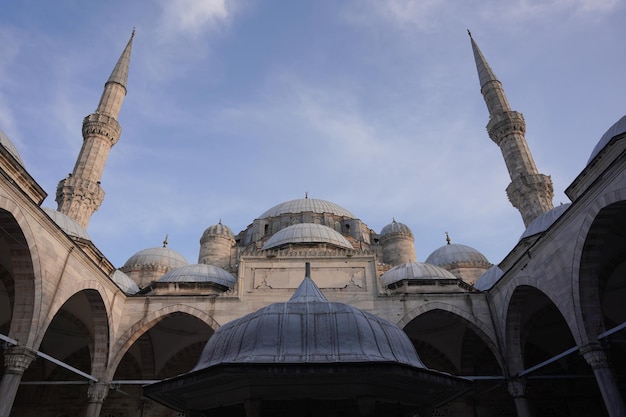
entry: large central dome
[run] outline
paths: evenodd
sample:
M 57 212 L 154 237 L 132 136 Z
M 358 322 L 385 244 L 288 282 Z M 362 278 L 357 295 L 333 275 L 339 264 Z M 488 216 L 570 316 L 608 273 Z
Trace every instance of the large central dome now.
M 259 218 L 260 219 L 275 217 L 282 215 L 282 214 L 295 213 L 311 212 L 320 214 L 325 213 L 333 214 L 342 217 L 351 218 L 355 218 L 355 216 L 347 210 L 340 206 L 328 201 L 318 199 L 304 198 L 284 202 L 271 208 L 262 214 Z

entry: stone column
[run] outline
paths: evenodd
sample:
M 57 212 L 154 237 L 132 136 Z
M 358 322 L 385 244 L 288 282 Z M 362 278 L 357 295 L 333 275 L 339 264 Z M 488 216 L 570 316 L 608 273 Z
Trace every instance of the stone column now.
M 580 353 L 591 367 L 603 398 L 605 406 L 610 417 L 626 417 L 626 409 L 621 395 L 615 380 L 609 364 L 608 359 L 600 343 L 596 342 L 592 342 L 579 348 Z
M 108 394 L 109 386 L 107 383 L 101 382 L 95 382 L 97 383 L 90 384 L 88 390 L 87 394 L 88 398 L 88 403 L 85 410 L 84 417 L 98 417 L 100 413 L 104 400 Z
M 518 417 L 532 417 L 532 415 L 528 401 L 525 395 L 526 381 L 522 379 L 516 378 L 508 380 L 508 390 L 512 397 L 513 397 Z
M 8 417 L 10 413 L 24 372 L 36 357 L 36 352 L 30 348 L 25 346 L 15 346 L 5 351 L 4 375 L 0 383 L 0 417 Z

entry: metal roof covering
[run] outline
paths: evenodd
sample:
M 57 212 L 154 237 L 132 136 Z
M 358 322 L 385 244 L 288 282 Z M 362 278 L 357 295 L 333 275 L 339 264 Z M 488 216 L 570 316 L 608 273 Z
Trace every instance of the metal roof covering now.
M 384 286 L 388 286 L 403 280 L 426 280 L 449 279 L 457 280 L 457 278 L 450 272 L 435 265 L 421 262 L 413 262 L 395 266 L 380 277 L 381 281 Z
M 121 289 L 123 291 L 127 294 L 136 294 L 140 290 L 138 286 L 135 281 L 131 279 L 128 275 L 118 269 L 114 271 L 114 272 L 111 278 Z
M 227 226 L 222 224 L 221 221 L 217 224 L 209 226 L 203 233 L 202 238 L 205 238 L 211 236 L 223 236 L 235 239 L 234 238 L 234 234 L 231 229 Z
M 338 232 L 324 225 L 311 223 L 301 223 L 284 228 L 269 238 L 262 249 L 265 250 L 288 244 L 299 243 L 325 243 L 348 249 L 353 249 L 353 247 L 347 239 Z
M 135 266 L 142 266 L 155 265 L 164 266 L 172 269 L 190 264 L 181 254 L 174 250 L 166 247 L 154 247 L 152 248 L 148 248 L 138 252 L 128 259 L 122 268 L 131 268 Z
M 44 207 L 43 210 L 67 235 L 80 238 L 91 241 L 91 237 L 87 234 L 86 230 L 75 221 L 66 215 L 62 213 L 51 208 Z
M 548 229 L 569 207 L 571 203 L 562 204 L 550 210 L 538 217 L 530 223 L 521 236 L 519 240 L 532 236 L 536 234 L 541 233 Z
M 502 277 L 504 273 L 497 265 L 493 265 L 492 267 L 488 269 L 485 273 L 478 278 L 474 285 L 477 290 L 484 291 L 489 289 Z
M 182 266 L 168 272 L 157 281 L 162 282 L 212 282 L 230 288 L 234 286 L 236 282 L 236 278 L 231 274 L 225 270 L 214 265 L 202 264 L 194 264 L 190 265 Z
M 587 163 L 588 165 L 600 152 L 610 141 L 610 140 L 616 136 L 626 132 L 626 115 L 621 118 L 609 128 L 601 138 L 594 148 L 591 154 Z
M 269 218 L 279 216 L 288 213 L 301 213 L 305 212 L 324 213 L 334 214 L 341 217 L 356 218 L 353 214 L 336 204 L 324 200 L 307 198 L 303 198 L 284 202 L 271 208 L 259 216 L 259 219 Z
M 442 266 L 460 262 L 490 263 L 489 262 L 486 257 L 479 251 L 469 246 L 460 244 L 447 244 L 437 249 L 429 255 L 425 262 L 433 265 Z
M 329 302 L 307 274 L 303 281 L 290 300 L 282 303 L 275 303 L 221 326 L 208 341 L 198 362 L 192 372 L 219 364 L 254 363 L 288 364 L 337 363 L 357 363 L 388 362 L 408 364 L 420 368 L 425 368 L 407 335 L 393 323 L 343 303 Z
M 406 225 L 402 223 L 398 222 L 394 219 L 391 223 L 383 227 L 381 231 L 380 236 L 384 236 L 393 233 L 400 233 L 407 234 L 413 236 L 411 229 Z
M 21 158 L 14 144 L 2 130 L 0 130 L 0 143 L 20 164 L 20 165 L 24 166 L 23 160 Z

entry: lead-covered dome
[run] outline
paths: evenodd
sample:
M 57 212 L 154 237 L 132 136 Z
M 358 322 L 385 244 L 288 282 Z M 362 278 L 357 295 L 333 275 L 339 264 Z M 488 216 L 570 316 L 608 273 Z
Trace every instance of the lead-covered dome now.
M 428 263 L 418 262 L 412 262 L 396 266 L 385 273 L 380 277 L 381 283 L 386 287 L 404 281 L 414 281 L 449 280 L 458 280 L 453 274 L 442 268 Z
M 521 236 L 520 240 L 543 232 L 547 230 L 569 207 L 571 203 L 562 204 L 548 211 L 535 219 L 530 223 Z
M 407 335 L 395 324 L 346 304 L 328 301 L 307 273 L 305 278 L 288 302 L 276 303 L 228 323 L 218 329 L 208 341 L 198 362 L 192 372 L 220 364 L 257 363 L 276 364 L 371 363 L 401 363 L 420 368 L 425 368 Z
M 320 214 L 325 213 L 333 214 L 341 217 L 350 218 L 355 218 L 353 214 L 340 206 L 331 202 L 319 199 L 303 198 L 284 202 L 271 208 L 259 216 L 259 219 L 269 218 L 279 216 L 283 214 L 296 213 L 311 212 Z
M 0 132 L 0 145 L 1 145 L 13 156 L 15 160 L 19 162 L 20 165 L 24 166 L 23 160 L 22 159 L 13 143 L 8 137 L 1 129 Z
M 271 249 L 277 247 L 288 244 L 309 243 L 324 243 L 347 249 L 353 249 L 353 247 L 345 237 L 336 231 L 324 225 L 311 223 L 301 223 L 284 228 L 269 238 L 263 246 L 263 250 Z
M 457 264 L 466 263 L 471 263 L 484 265 L 487 269 L 491 265 L 485 256 L 477 250 L 469 246 L 460 244 L 447 244 L 437 249 L 429 255 L 425 262 L 431 264 L 441 267 L 445 267 Z
M 610 127 L 600 139 L 594 148 L 591 154 L 587 163 L 588 165 L 614 137 L 624 133 L 626 133 L 626 115 L 621 118 L 614 124 Z
M 63 213 L 60 212 L 53 209 L 44 207 L 43 209 L 46 214 L 69 236 L 76 237 L 90 241 L 92 240 L 84 228 L 75 221 Z
M 126 274 L 118 269 L 114 271 L 114 272 L 111 278 L 120 288 L 124 292 L 127 294 L 135 294 L 140 291 L 140 290 L 136 283 Z
M 504 275 L 503 271 L 496 265 L 494 265 L 486 271 L 483 275 L 479 277 L 474 286 L 477 290 L 484 291 L 489 289 Z
M 218 236 L 227 238 L 234 239 L 234 234 L 231 229 L 227 226 L 222 224 L 221 219 L 218 224 L 212 225 L 207 228 L 203 233 L 201 241 L 206 238 L 211 237 L 218 237 Z
M 154 247 L 152 248 L 148 248 L 138 252 L 128 259 L 122 268 L 126 268 L 130 269 L 139 266 L 160 266 L 172 269 L 190 264 L 183 255 L 172 249 L 165 247 Z
M 225 270 L 216 266 L 204 264 L 193 264 L 179 267 L 168 272 L 159 279 L 158 282 L 209 282 L 221 285 L 222 287 L 232 288 L 236 282 L 236 278 L 231 274 Z
M 413 235 L 412 231 L 408 226 L 393 219 L 391 223 L 383 227 L 379 236 L 382 237 L 392 234 L 403 234 L 408 235 L 412 237 Z

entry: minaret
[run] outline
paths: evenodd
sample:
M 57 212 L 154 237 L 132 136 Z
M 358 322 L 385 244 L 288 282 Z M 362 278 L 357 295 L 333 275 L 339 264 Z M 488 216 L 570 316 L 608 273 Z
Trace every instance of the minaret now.
M 526 125 L 521 113 L 511 110 L 500 81 L 496 77 L 468 30 L 470 37 L 478 73 L 481 91 L 488 109 L 490 118 L 487 126 L 487 130 L 490 137 L 501 149 L 511 180 L 506 192 L 511 204 L 520 211 L 525 225 L 528 226 L 534 219 L 553 208 L 553 187 L 550 177 L 538 172 L 525 138 Z
M 126 92 L 126 86 L 133 39 L 135 31 L 134 30 L 123 52 L 104 87 L 104 90 L 96 111 L 84 118 L 82 130 L 83 144 L 73 171 L 68 177 L 60 181 L 57 188 L 56 201 L 58 205 L 58 211 L 65 214 L 86 229 L 92 215 L 100 206 L 104 197 L 104 192 L 100 186 L 100 182 L 110 149 L 119 140 L 121 133 L 121 127 L 117 120 Z

